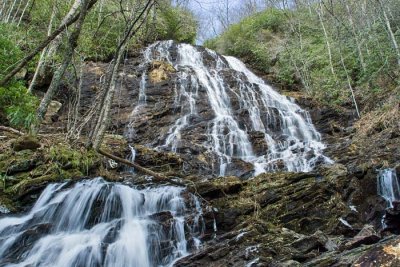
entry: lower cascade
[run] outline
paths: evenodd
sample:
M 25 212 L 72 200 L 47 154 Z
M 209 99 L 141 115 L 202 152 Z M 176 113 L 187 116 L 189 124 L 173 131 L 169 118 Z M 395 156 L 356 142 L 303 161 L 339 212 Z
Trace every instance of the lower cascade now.
M 205 154 L 210 155 L 214 173 L 218 176 L 229 175 L 228 169 L 239 160 L 252 164 L 254 175 L 266 172 L 282 171 L 309 172 L 318 164 L 331 162 L 322 152 L 325 146 L 321 141 L 321 136 L 315 128 L 307 111 L 303 110 L 289 98 L 280 94 L 253 73 L 239 60 L 233 57 L 223 56 L 211 50 L 186 44 L 177 44 L 172 41 L 160 41 L 151 45 L 144 51 L 143 62 L 141 63 L 142 73 L 138 74 L 140 91 L 137 95 L 137 103 L 133 108 L 128 132 L 133 135 L 139 132 L 152 132 L 152 130 L 144 130 L 142 126 L 152 124 L 144 119 L 159 113 L 160 106 L 169 105 L 169 109 L 174 110 L 175 115 L 169 122 L 166 129 L 158 127 L 158 134 L 151 133 L 152 138 L 144 145 L 178 153 L 188 148 L 201 147 Z M 150 81 L 146 78 L 159 75 L 171 67 L 174 73 L 173 103 L 166 103 L 165 99 L 156 101 L 155 94 L 166 94 L 164 89 L 154 89 L 158 82 Z M 151 69 L 157 65 L 162 66 L 160 74 Z M 142 137 L 137 135 L 135 141 L 144 142 Z M 197 154 L 199 151 L 190 151 L 189 154 Z
M 390 208 L 393 208 L 393 203 L 395 202 L 399 202 L 400 200 L 400 187 L 399 183 L 398 178 L 394 169 L 384 169 L 379 171 L 377 185 L 378 183 L 378 195 L 385 199 L 387 203 Z
M 201 247 L 200 239 L 204 230 L 204 224 L 200 204 L 197 198 L 180 187 L 170 186 L 148 187 L 144 189 L 133 188 L 126 185 L 106 182 L 101 177 L 92 180 L 79 182 L 72 187 L 68 187 L 68 183 L 50 184 L 43 192 L 29 213 L 21 217 L 9 217 L 0 219 L 0 266 L 85 266 L 136 267 L 157 266 L 170 266 L 178 259 Z

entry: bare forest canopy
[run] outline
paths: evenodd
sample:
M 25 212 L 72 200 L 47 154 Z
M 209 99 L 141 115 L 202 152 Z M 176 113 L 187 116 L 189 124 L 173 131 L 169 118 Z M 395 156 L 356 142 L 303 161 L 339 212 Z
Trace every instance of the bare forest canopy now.
M 278 0 L 264 1 L 264 10 L 255 12 L 236 23 L 231 24 L 221 35 L 206 41 L 204 45 L 221 53 L 239 57 L 256 69 L 264 73 L 281 88 L 286 89 L 300 88 L 309 96 L 324 104 L 339 108 L 349 105 L 359 116 L 378 107 L 398 103 L 400 96 L 399 79 L 400 57 L 400 2 L 395 0 L 342 0 L 338 1 L 326 0 L 300 0 L 296 1 Z

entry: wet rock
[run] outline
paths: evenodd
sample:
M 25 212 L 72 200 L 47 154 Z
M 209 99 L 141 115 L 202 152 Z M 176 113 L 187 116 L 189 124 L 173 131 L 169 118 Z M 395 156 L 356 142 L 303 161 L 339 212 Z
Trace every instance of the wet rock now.
M 393 267 L 400 266 L 400 241 L 399 237 L 391 237 L 384 241 L 380 245 L 379 243 L 371 247 L 360 257 L 354 262 L 353 266 L 359 267 L 366 266 L 384 266 Z
M 298 250 L 300 253 L 305 254 L 313 250 L 317 250 L 320 252 L 327 251 L 327 249 L 325 245 L 328 241 L 328 239 L 321 231 L 317 231 L 314 235 L 301 238 L 292 243 L 291 246 Z
M 164 227 L 164 229 L 167 230 L 171 227 L 173 219 L 173 217 L 170 211 L 165 211 L 157 213 L 156 213 L 149 216 L 150 219 L 154 220 Z
M 35 150 L 41 147 L 39 140 L 35 137 L 31 136 L 21 136 L 12 144 L 14 151 L 29 150 Z
M 357 247 L 363 245 L 368 245 L 376 243 L 380 240 L 380 237 L 376 232 L 373 226 L 371 225 L 365 225 L 361 231 L 351 240 L 346 243 L 345 245 L 345 249 L 349 250 Z
M 17 259 L 17 257 L 30 249 L 35 243 L 38 240 L 42 237 L 50 232 L 52 224 L 48 223 L 49 224 L 39 224 L 26 231 L 22 232 L 22 234 L 17 236 L 18 240 L 18 241 L 13 243 L 14 245 L 9 248 L 8 247 L 7 254 L 8 258 L 3 260 L 2 263 L 7 262 L 12 262 Z
M 5 206 L 4 205 L 0 205 L 0 214 L 6 214 L 10 213 L 10 210 Z
M 254 168 L 252 164 L 238 159 L 232 159 L 232 163 L 228 164 L 227 169 L 225 175 L 228 176 L 235 176 L 244 179 L 250 178 L 253 174 L 254 170 Z
M 245 183 L 243 182 L 237 177 L 231 176 L 233 177 L 223 177 L 209 181 L 205 181 L 197 183 L 195 188 L 196 192 L 205 198 L 210 199 L 214 199 L 222 197 L 231 194 L 237 194 L 242 188 Z
M 394 201 L 393 203 L 393 207 L 391 208 L 387 208 L 385 212 L 384 219 L 384 223 L 385 227 L 383 230 L 387 232 L 390 232 L 396 234 L 400 234 L 400 202 L 398 201 Z
M 268 145 L 265 139 L 265 134 L 261 132 L 250 132 L 249 134 L 250 140 L 253 146 L 254 153 L 259 156 L 267 154 L 268 150 Z
M 299 262 L 294 260 L 289 260 L 287 261 L 286 261 L 280 264 L 280 266 L 285 267 L 300 267 L 303 265 Z

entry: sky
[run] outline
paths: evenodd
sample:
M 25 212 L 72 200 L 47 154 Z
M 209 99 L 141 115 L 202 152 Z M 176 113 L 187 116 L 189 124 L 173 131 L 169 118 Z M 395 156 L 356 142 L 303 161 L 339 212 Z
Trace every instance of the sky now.
M 192 11 L 195 15 L 200 25 L 196 43 L 201 44 L 206 40 L 215 36 L 224 31 L 224 30 L 228 25 L 239 21 L 243 17 L 254 11 L 254 8 L 260 9 L 264 6 L 265 0 L 175 0 L 176 4 L 186 7 Z

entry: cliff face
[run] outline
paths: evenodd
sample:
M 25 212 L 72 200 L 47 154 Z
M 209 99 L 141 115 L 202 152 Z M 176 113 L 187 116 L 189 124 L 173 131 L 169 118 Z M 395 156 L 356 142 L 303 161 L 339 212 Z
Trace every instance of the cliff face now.
M 205 48 L 164 41 L 156 43 L 147 48 L 141 56 L 126 59 L 120 75 L 118 98 L 115 103 L 114 127 L 133 144 L 141 145 L 161 151 L 175 153 L 184 158 L 188 163 L 184 170 L 184 174 L 195 174 L 211 177 L 232 175 L 247 178 L 259 173 L 275 171 L 309 171 L 318 165 L 330 162 L 323 154 L 324 145 L 307 112 L 300 108 L 292 98 L 281 95 L 245 67 L 243 63 L 233 57 L 225 57 Z M 87 68 L 86 80 L 95 81 L 107 72 L 105 68 L 96 64 Z M 84 88 L 84 106 L 89 105 L 93 98 L 92 84 L 86 84 Z
M 399 243 L 398 237 L 390 237 L 390 233 L 396 233 L 398 210 L 385 211 L 388 204 L 377 194 L 379 169 L 397 166 L 400 161 L 399 124 L 392 120 L 383 127 L 371 127 L 367 121 L 378 119 L 370 114 L 358 122 L 353 112 L 335 111 L 297 93 L 287 92 L 302 107 L 308 110 L 316 129 L 321 133 L 323 141 L 327 146 L 323 153 L 331 158 L 336 164 L 325 166 L 315 165 L 314 171 L 309 174 L 284 172 L 261 175 L 252 180 L 243 180 L 254 174 L 254 164 L 239 157 L 232 157 L 225 175 L 240 177 L 215 178 L 218 174 L 218 153 L 214 150 L 207 148 L 208 132 L 216 116 L 206 89 L 187 77 L 182 79 L 182 67 L 173 64 L 179 61 L 178 49 L 172 45 L 169 56 L 162 58 L 162 51 L 153 51 L 154 60 L 146 59 L 146 54 L 127 59 L 120 77 L 120 94 L 115 103 L 115 109 L 113 129 L 122 134 L 137 148 L 136 161 L 151 168 L 167 165 L 174 175 L 191 179 L 196 183 L 195 189 L 214 209 L 208 216 L 205 247 L 197 253 L 178 262 L 177 266 L 244 266 L 293 266 L 298 265 L 321 266 L 357 263 L 362 264 L 370 263 L 373 257 L 396 266 L 396 256 L 387 249 Z M 242 129 L 252 129 L 251 114 L 243 102 L 243 91 L 237 78 L 238 73 L 232 69 L 217 70 L 226 87 L 234 117 Z M 249 141 L 256 156 L 265 155 L 269 148 L 263 131 L 248 131 Z M 275 137 L 282 135 L 279 110 L 273 108 L 260 115 Z M 216 60 L 206 49 L 197 48 L 204 56 L 204 64 L 211 69 L 216 67 Z M 93 81 L 100 75 L 92 70 L 103 69 L 97 63 L 88 67 L 87 77 Z M 275 165 L 275 171 L 286 171 L 285 162 Z M 212 222 L 215 217 L 217 226 L 216 240 L 211 238 L 214 234 Z M 399 117 L 399 110 L 392 110 L 393 118 Z M 191 111 L 191 102 L 195 100 L 196 112 Z M 179 142 L 168 140 L 169 136 L 179 138 Z M 195 69 L 187 69 L 188 76 L 195 73 Z M 182 87 L 190 87 L 192 91 L 182 91 Z M 179 124 L 184 119 L 186 124 L 179 129 Z M 381 223 L 386 213 L 386 227 Z M 213 179 L 206 182 L 198 182 L 206 178 Z M 171 135 L 177 128 L 180 133 Z M 154 152 L 151 148 L 157 148 L 158 152 Z

